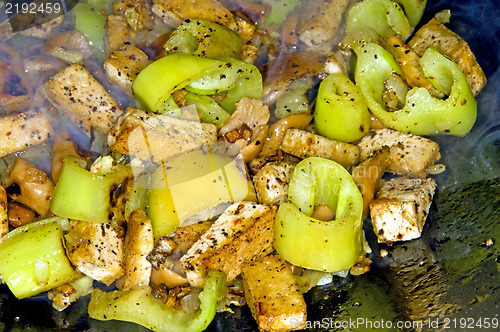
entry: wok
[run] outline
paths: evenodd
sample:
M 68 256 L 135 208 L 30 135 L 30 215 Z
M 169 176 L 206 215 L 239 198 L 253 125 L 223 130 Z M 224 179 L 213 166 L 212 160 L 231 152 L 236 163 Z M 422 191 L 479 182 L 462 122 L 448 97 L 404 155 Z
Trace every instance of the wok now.
M 367 238 L 373 250 L 371 271 L 365 275 L 345 278 L 336 277 L 331 284 L 314 288 L 305 295 L 311 331 L 369 330 L 377 327 L 383 330 L 438 330 L 448 328 L 452 331 L 474 330 L 500 319 L 500 88 L 500 3 L 496 0 L 447 0 L 435 1 L 429 0 L 422 22 L 426 22 L 441 9 L 451 9 L 452 16 L 449 27 L 467 41 L 488 78 L 488 83 L 478 97 L 478 119 L 472 131 L 464 137 L 435 137 L 441 148 L 442 163 L 446 165 L 446 172 L 435 176 L 438 187 L 421 239 L 390 246 L 377 244 L 370 226 L 364 221 Z M 0 288 L 0 331 L 26 330 L 37 331 L 146 331 L 146 329 L 131 323 L 94 321 L 85 313 L 89 298 L 81 299 L 64 312 L 53 310 L 45 295 L 18 301 L 3 284 Z M 209 327 L 209 331 L 258 331 L 248 307 L 234 308 L 235 314 L 219 313 Z M 385 249 L 389 254 L 382 258 L 380 249 Z M 396 326 L 398 321 L 406 324 Z

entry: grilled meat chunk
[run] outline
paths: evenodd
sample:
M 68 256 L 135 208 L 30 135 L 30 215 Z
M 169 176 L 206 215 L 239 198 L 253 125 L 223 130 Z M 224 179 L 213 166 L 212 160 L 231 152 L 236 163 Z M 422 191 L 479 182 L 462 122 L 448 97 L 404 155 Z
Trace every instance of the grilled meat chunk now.
M 47 99 L 61 112 L 68 116 L 73 123 L 83 129 L 87 135 L 91 136 L 91 130 L 95 129 L 107 132 L 115 122 L 118 116 L 122 114 L 122 110 L 116 102 L 109 94 L 103 86 L 92 76 L 86 68 L 78 64 L 73 64 L 63 69 L 48 81 L 42 88 L 42 92 Z
M 130 43 L 132 40 L 132 33 L 130 29 L 126 19 L 124 15 L 108 15 L 106 18 L 106 39 L 108 52 L 110 53 L 116 50 L 121 47 L 125 43 Z
M 186 271 L 186 275 L 191 285 L 199 287 L 203 286 L 206 273 L 210 268 L 224 272 L 227 276 L 228 283 L 241 273 L 241 268 L 244 263 L 257 259 L 271 252 L 272 250 L 274 219 L 277 209 L 253 202 L 244 201 L 232 204 L 226 210 L 189 250 L 181 259 L 183 265 Z
M 295 167 L 296 163 L 289 161 L 281 161 L 279 162 L 275 162 L 267 163 L 253 178 L 258 201 L 267 205 L 277 204 L 285 201 L 287 197 L 288 185 Z
M 316 157 L 320 157 L 333 160 L 345 167 L 356 165 L 359 160 L 360 148 L 356 145 L 334 140 L 299 129 L 288 129 L 282 141 L 281 148 L 284 152 L 300 158 Z
M 376 197 L 370 204 L 370 213 L 373 227 L 379 243 L 391 243 L 397 241 L 405 241 L 414 239 L 420 237 L 433 197 L 436 185 L 434 179 L 421 179 L 395 178 L 386 182 L 377 193 Z
M 361 149 L 360 161 L 364 161 L 376 152 L 386 147 L 390 148 L 389 162 L 387 171 L 402 175 L 425 177 L 427 173 L 427 167 L 434 165 L 435 161 L 440 159 L 439 147 L 438 144 L 426 138 L 415 135 L 402 133 L 398 131 L 390 129 L 379 129 L 375 130 L 370 130 L 361 140 L 358 145 Z
M 285 262 L 278 256 L 274 256 L 270 255 L 255 261 L 244 264 L 242 270 L 243 282 L 245 294 L 245 298 L 251 310 L 252 314 L 259 326 L 260 331 L 289 331 L 304 328 L 306 323 L 306 304 L 294 277 L 289 263 Z
M 90 222 L 70 220 L 70 230 L 65 236 L 67 253 L 70 260 L 77 268 L 81 272 L 95 280 L 105 283 L 106 285 L 110 285 L 124 274 L 123 253 L 123 241 L 118 232 L 108 224 L 101 224 Z
M 0 117 L 0 157 L 24 150 L 28 148 L 42 143 L 46 141 L 52 131 L 52 126 L 49 117 L 44 114 L 36 112 L 25 112 L 27 113 L 10 114 Z

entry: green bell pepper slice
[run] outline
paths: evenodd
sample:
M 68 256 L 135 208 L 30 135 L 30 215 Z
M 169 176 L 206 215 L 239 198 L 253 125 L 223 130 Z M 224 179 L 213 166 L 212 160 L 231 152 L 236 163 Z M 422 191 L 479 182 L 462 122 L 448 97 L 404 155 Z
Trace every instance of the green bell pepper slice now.
M 188 19 L 173 31 L 164 46 L 166 52 L 170 54 L 175 53 L 184 53 L 211 58 L 216 58 L 222 56 L 227 56 L 241 59 L 243 54 L 243 42 L 237 33 L 222 26 L 216 23 L 200 19 Z
M 457 136 L 462 136 L 468 133 L 474 125 L 477 115 L 477 105 L 476 101 L 465 76 L 456 64 L 441 54 L 433 47 L 428 48 L 420 60 L 426 78 L 441 92 L 449 96 L 444 100 L 433 98 L 425 88 L 415 87 L 408 92 L 403 108 L 392 112 L 387 111 L 381 101 L 384 88 L 384 82 L 394 73 L 401 74 L 400 69 L 390 53 L 377 44 L 370 43 L 363 46 L 354 48 L 357 55 L 357 62 L 355 72 L 355 81 L 365 100 L 371 112 L 388 127 L 407 133 L 422 135 L 447 134 Z
M 425 10 L 427 0 L 396 0 L 402 7 L 403 5 L 404 10 L 409 22 L 412 27 L 416 27 L 418 24 Z
M 75 29 L 81 32 L 87 39 L 96 57 L 100 62 L 104 62 L 106 57 L 104 37 L 105 39 L 105 33 L 106 17 L 100 13 L 99 9 L 85 3 L 79 3 L 74 7 L 73 12 L 75 19 Z
M 150 110 L 165 113 L 165 106 L 174 91 L 184 88 L 194 93 L 205 95 L 209 95 L 227 91 L 225 98 L 219 104 L 224 110 L 231 112 L 235 110 L 235 104 L 244 97 L 251 97 L 260 99 L 262 95 L 262 76 L 256 67 L 243 61 L 232 58 L 224 57 L 217 59 L 202 58 L 192 55 L 179 53 L 168 55 L 150 64 L 139 73 L 133 84 L 134 95 L 140 103 L 146 106 Z
M 203 291 L 199 295 L 201 304 L 200 305 L 201 310 L 195 313 L 188 313 L 171 307 L 167 307 L 162 301 L 154 297 L 151 293 L 151 288 L 147 286 L 140 287 L 126 292 L 120 291 L 105 292 L 96 288 L 92 294 L 88 309 L 89 316 L 94 319 L 103 320 L 117 320 L 133 322 L 155 331 L 170 332 L 176 332 L 180 331 L 189 332 L 194 332 L 203 331 L 208 326 L 215 316 L 218 305 L 225 291 L 225 282 L 226 278 L 223 273 L 215 271 L 209 271 Z
M 362 251 L 362 223 L 363 201 L 361 194 L 351 176 L 344 167 L 333 161 L 317 157 L 310 157 L 299 162 L 294 170 L 288 189 L 288 202 L 281 204 L 276 215 L 274 230 L 274 247 L 283 258 L 293 264 L 306 268 L 331 272 L 340 271 L 352 267 Z M 326 204 L 335 214 L 335 220 L 323 221 L 311 217 L 315 206 Z
M 338 73 L 332 73 L 320 83 L 315 107 L 314 120 L 318 134 L 329 138 L 346 142 L 351 142 L 361 138 L 369 129 L 370 125 L 371 117 L 363 97 L 353 82 L 345 75 Z
M 54 217 L 25 225 L 10 232 L 3 237 L 0 246 L 0 275 L 14 295 L 20 299 L 30 297 L 72 281 L 80 275 L 72 266 L 67 256 L 63 243 L 62 226 L 63 218 Z
M 226 112 L 214 99 L 208 96 L 200 95 L 190 92 L 188 92 L 185 97 L 186 101 L 186 105 L 195 105 L 199 116 L 202 122 L 209 122 L 214 124 L 217 126 L 217 130 L 221 128 L 226 120 L 230 117 L 230 113 Z
M 72 157 L 66 157 L 63 162 L 63 166 L 51 201 L 51 211 L 58 216 L 68 218 L 91 222 L 104 223 L 109 222 L 110 210 L 110 195 L 115 185 L 120 184 L 133 175 L 131 169 L 125 166 L 122 166 L 105 175 L 100 175 L 89 171 L 82 167 L 86 163 L 83 160 Z
M 352 7 L 348 14 L 346 21 L 346 36 L 354 36 L 357 32 L 370 28 L 377 32 L 381 37 L 387 37 L 394 34 L 398 34 L 405 38 L 408 37 L 411 32 L 411 26 L 401 7 L 393 1 L 389 0 L 365 0 Z

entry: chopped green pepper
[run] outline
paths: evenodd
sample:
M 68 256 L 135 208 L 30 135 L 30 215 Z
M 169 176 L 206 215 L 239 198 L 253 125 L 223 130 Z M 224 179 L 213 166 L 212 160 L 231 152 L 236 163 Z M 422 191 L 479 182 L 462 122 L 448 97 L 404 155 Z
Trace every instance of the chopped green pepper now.
M 132 171 L 124 166 L 112 171 L 104 176 L 89 172 L 81 165 L 86 163 L 81 159 L 70 157 L 66 157 L 58 180 L 54 194 L 51 200 L 51 211 L 57 215 L 63 217 L 85 221 L 103 223 L 109 221 L 110 207 L 110 194 L 114 186 L 122 182 L 127 177 L 132 176 Z
M 418 24 L 425 10 L 427 0 L 396 0 L 399 4 L 403 6 L 406 15 L 411 26 L 414 27 Z
M 361 138 L 368 130 L 370 126 L 370 114 L 363 98 L 358 89 L 348 77 L 339 73 L 330 74 L 330 75 L 321 82 L 318 92 L 315 109 L 314 120 L 318 133 L 329 138 L 346 142 L 351 142 Z
M 104 41 L 105 33 L 106 17 L 99 12 L 99 10 L 88 4 L 84 3 L 79 3 L 74 7 L 73 11 L 75 18 L 75 28 L 83 34 L 87 39 L 97 59 L 102 62 L 105 60 L 105 50 Z
M 382 97 L 384 90 L 384 83 L 393 73 L 401 74 L 400 69 L 390 53 L 377 44 L 370 43 L 360 47 L 354 47 L 357 55 L 357 62 L 355 72 L 356 83 L 372 113 L 388 127 L 404 132 L 419 135 L 448 134 L 458 136 L 462 136 L 469 132 L 475 122 L 477 114 L 477 104 L 466 78 L 460 69 L 455 63 L 439 53 L 435 48 L 431 47 L 426 50 L 420 61 L 427 79 L 441 92 L 449 96 L 444 100 L 433 98 L 425 88 L 415 87 L 408 92 L 403 108 L 392 112 L 387 111 L 382 103 Z
M 211 58 L 216 58 L 222 56 L 228 56 L 241 59 L 243 52 L 243 42 L 237 33 L 218 24 L 209 21 L 198 19 L 188 19 L 172 32 L 164 47 L 167 53 L 184 53 Z
M 316 157 L 312 157 L 303 160 L 297 164 L 292 176 L 288 191 L 288 203 L 282 203 L 279 207 L 275 221 L 275 235 L 274 246 L 282 257 L 293 264 L 306 268 L 331 272 L 343 270 L 352 267 L 361 252 L 362 246 L 361 238 L 363 202 L 361 194 L 348 172 L 340 165 L 333 161 Z M 335 220 L 323 221 L 311 217 L 316 205 L 327 205 L 335 214 Z
M 354 35 L 358 32 L 370 28 L 377 32 L 380 36 L 385 37 L 395 34 L 402 35 L 405 39 L 411 32 L 411 27 L 406 16 L 400 6 L 392 0 L 364 0 L 353 7 L 349 12 L 346 21 L 346 33 L 348 37 Z
M 62 231 L 59 225 L 62 218 L 55 217 L 31 223 L 13 230 L 4 236 L 0 245 L 0 275 L 14 295 L 19 299 L 29 297 L 54 288 L 71 281 L 80 275 L 72 266 L 66 255 L 62 237 Z
M 214 99 L 207 96 L 200 95 L 190 92 L 188 92 L 185 97 L 186 101 L 186 105 L 190 105 L 195 104 L 199 117 L 202 122 L 209 122 L 215 124 L 219 130 L 224 123 L 230 116 L 230 114 L 220 107 L 220 106 Z
M 202 331 L 208 326 L 215 316 L 218 304 L 220 301 L 225 290 L 225 274 L 215 271 L 209 271 L 203 291 L 199 295 L 201 304 L 199 312 L 193 313 L 189 313 L 167 306 L 160 300 L 154 297 L 149 286 L 144 286 L 125 292 L 121 291 L 105 292 L 98 289 L 94 289 L 88 308 L 89 316 L 94 319 L 103 320 L 109 320 L 113 319 L 137 323 L 154 331 L 171 332 L 183 331 L 188 332 Z
M 243 61 L 226 57 L 216 60 L 185 54 L 170 54 L 152 63 L 139 73 L 133 84 L 133 90 L 136 97 L 140 102 L 151 110 L 156 111 L 164 109 L 163 105 L 170 97 L 173 92 L 179 89 L 185 88 L 194 93 L 209 95 L 227 91 L 225 98 L 219 104 L 225 111 L 232 112 L 235 108 L 235 104 L 244 97 L 262 98 L 262 76 L 256 67 Z

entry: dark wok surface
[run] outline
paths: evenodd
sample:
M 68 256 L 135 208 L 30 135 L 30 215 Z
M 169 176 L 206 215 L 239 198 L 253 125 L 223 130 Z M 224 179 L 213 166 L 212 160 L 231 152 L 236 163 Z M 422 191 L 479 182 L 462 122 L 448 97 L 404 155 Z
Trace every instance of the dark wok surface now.
M 306 294 L 309 321 L 323 322 L 322 326 L 311 327 L 310 331 L 339 330 L 353 330 L 366 331 L 369 324 L 336 328 L 334 322 L 365 320 L 375 324 L 381 320 L 393 322 L 393 331 L 397 321 L 423 321 L 423 330 L 443 329 L 447 326 L 449 331 L 478 330 L 477 324 L 480 318 L 499 319 L 500 307 L 500 97 L 500 3 L 496 0 L 448 0 L 436 1 L 428 0 L 426 15 L 421 22 L 426 22 L 438 11 L 448 8 L 452 11 L 450 28 L 464 38 L 471 47 L 488 78 L 488 84 L 478 97 L 478 120 L 473 130 L 465 138 L 437 137 L 447 170 L 436 177 L 439 188 L 421 239 L 388 247 L 377 245 L 368 224 L 365 228 L 373 251 L 372 271 L 362 276 L 335 279 L 332 284 L 316 288 Z M 29 300 L 16 300 L 5 286 L 0 286 L 0 331 L 147 331 L 134 324 L 90 320 L 85 311 L 90 298 L 82 299 L 64 312 L 53 310 L 44 294 Z M 219 314 L 208 329 L 212 331 L 258 331 L 247 307 L 235 308 L 235 314 Z M 390 254 L 382 258 L 379 253 L 383 247 Z M 408 326 L 404 330 L 421 330 L 418 325 Z M 485 245 L 488 239 L 493 239 L 493 246 Z

